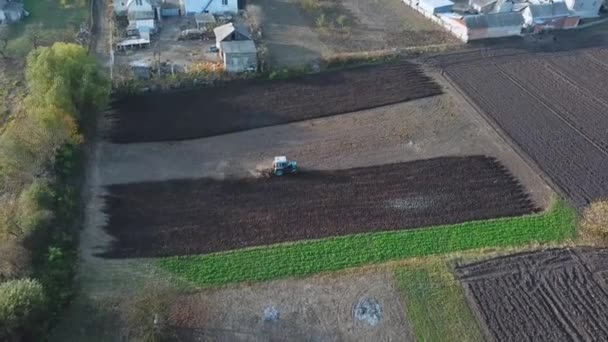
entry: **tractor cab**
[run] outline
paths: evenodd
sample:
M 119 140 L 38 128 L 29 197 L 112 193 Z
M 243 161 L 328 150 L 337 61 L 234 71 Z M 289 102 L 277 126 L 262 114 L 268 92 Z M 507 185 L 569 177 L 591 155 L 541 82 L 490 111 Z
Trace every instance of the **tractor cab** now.
M 278 156 L 274 158 L 273 167 L 273 171 L 274 175 L 278 176 L 282 176 L 283 174 L 290 173 L 296 173 L 297 171 L 297 162 L 295 161 L 288 161 L 286 157 L 284 156 Z

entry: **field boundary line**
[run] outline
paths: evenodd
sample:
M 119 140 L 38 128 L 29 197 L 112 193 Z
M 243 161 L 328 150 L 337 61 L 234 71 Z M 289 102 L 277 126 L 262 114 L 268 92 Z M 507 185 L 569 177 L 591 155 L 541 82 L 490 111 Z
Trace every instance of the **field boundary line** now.
M 478 112 L 478 116 L 488 124 L 506 144 L 512 148 L 516 154 L 518 156 L 535 172 L 558 194 L 567 199 L 569 197 L 551 178 L 530 155 L 521 148 L 508 133 L 501 128 L 497 121 L 492 118 L 483 111 L 451 78 L 448 72 L 442 72 L 442 76 L 458 94 L 460 94 L 469 105 Z
M 608 151 L 607 151 L 596 143 L 579 129 L 573 125 L 565 119 L 562 112 L 555 109 L 549 104 L 544 100 L 526 87 L 520 82 L 511 76 L 495 63 L 492 64 L 500 71 L 500 73 L 512 82 L 516 86 L 521 89 L 527 94 L 536 100 L 544 107 L 548 109 L 552 114 L 558 118 L 569 127 L 580 135 L 586 140 L 593 146 L 601 152 L 608 157 Z

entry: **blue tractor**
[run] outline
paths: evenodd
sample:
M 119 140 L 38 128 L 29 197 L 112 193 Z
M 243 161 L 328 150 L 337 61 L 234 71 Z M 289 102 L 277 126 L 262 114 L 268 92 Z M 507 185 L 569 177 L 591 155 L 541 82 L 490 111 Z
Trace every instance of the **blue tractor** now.
M 279 176 L 290 173 L 292 174 L 297 173 L 298 169 L 297 162 L 295 161 L 288 161 L 285 156 L 278 156 L 274 158 L 273 167 L 273 171 L 274 175 Z

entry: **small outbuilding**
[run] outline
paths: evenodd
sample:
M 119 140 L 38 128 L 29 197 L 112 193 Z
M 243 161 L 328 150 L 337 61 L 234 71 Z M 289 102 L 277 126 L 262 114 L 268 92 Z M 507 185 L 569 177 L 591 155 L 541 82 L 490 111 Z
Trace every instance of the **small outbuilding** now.
M 220 42 L 229 41 L 242 41 L 251 40 L 251 34 L 245 26 L 235 25 L 231 22 L 217 27 L 213 29 L 216 39 L 216 47 L 221 50 Z
M 129 0 L 128 4 L 126 5 L 127 9 L 127 15 L 129 23 L 128 30 L 136 30 L 140 31 L 155 32 L 156 28 L 155 15 L 155 9 L 151 4 L 150 0 Z
M 581 17 L 572 16 L 565 2 L 552 2 L 554 3 L 533 4 L 529 5 L 521 12 L 524 19 L 524 27 L 525 27 L 536 32 L 548 29 L 564 29 L 576 27 Z
M 470 8 L 476 11 L 477 13 L 484 14 L 490 13 L 494 8 L 496 3 L 497 3 L 497 0 L 470 0 L 469 3 Z
M 252 40 L 243 40 L 239 41 L 227 41 L 221 42 L 220 49 L 220 54 L 223 61 L 225 72 L 236 72 L 253 71 L 257 70 L 258 61 L 257 60 L 257 50 L 255 44 Z

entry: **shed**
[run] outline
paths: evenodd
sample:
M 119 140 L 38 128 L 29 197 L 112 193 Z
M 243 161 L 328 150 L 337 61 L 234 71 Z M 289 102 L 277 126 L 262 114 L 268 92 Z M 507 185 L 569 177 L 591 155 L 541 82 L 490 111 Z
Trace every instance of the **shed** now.
M 213 29 L 216 39 L 216 48 L 221 49 L 220 42 L 229 41 L 238 41 L 251 40 L 251 35 L 245 26 L 238 25 L 234 25 L 233 23 L 229 23 L 217 27 Z
M 506 13 L 494 13 L 482 15 L 476 15 L 466 16 L 458 22 L 464 27 L 462 29 L 467 41 L 481 39 L 514 36 L 521 35 L 522 26 L 524 21 L 520 12 L 508 12 Z
M 484 14 L 489 13 L 493 10 L 495 5 L 497 2 L 497 0 L 470 0 L 469 3 L 470 7 L 479 13 Z
M 224 65 L 224 70 L 228 72 L 234 72 L 255 71 L 257 68 L 257 50 L 253 40 L 244 40 L 242 41 L 227 41 L 221 42 L 220 52 Z
M 448 0 L 418 0 L 418 8 L 424 12 L 428 14 L 448 13 L 452 11 L 454 3 Z
M 569 10 L 573 12 L 573 14 L 581 18 L 594 18 L 599 16 L 599 11 L 603 3 L 603 0 L 564 0 Z

